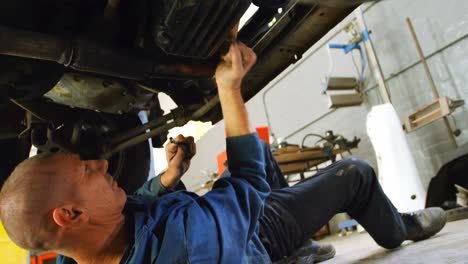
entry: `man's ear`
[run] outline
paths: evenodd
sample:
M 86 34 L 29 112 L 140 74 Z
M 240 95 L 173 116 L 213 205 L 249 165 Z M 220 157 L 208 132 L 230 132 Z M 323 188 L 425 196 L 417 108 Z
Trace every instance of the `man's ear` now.
M 69 205 L 60 207 L 54 209 L 52 214 L 54 222 L 59 226 L 66 229 L 72 228 L 88 220 L 88 216 L 85 211 L 80 208 L 75 207 L 71 205 Z

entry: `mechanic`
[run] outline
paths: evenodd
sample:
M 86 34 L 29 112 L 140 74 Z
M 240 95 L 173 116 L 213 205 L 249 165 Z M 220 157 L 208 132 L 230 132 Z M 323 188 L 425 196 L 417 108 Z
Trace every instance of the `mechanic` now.
M 7 180 L 0 193 L 0 219 L 12 240 L 21 247 L 33 251 L 54 251 L 74 259 L 79 263 L 265 263 L 278 260 L 292 252 L 291 248 L 304 242 L 336 213 L 346 211 L 364 226 L 377 243 L 386 248 L 396 248 L 405 240 L 419 240 L 427 238 L 438 232 L 445 225 L 445 216 L 441 209 L 428 209 L 409 214 L 400 214 L 382 192 L 372 169 L 364 162 L 354 159 L 338 162 L 324 170 L 319 175 L 294 186 L 276 190 L 271 193 L 266 177 L 271 158 L 266 159 L 264 150 L 257 135 L 252 132 L 240 89 L 243 78 L 255 62 L 255 54 L 242 43 L 234 43 L 217 68 L 216 79 L 226 128 L 228 161 L 231 177 L 220 178 L 209 193 L 200 197 L 190 192 L 180 191 L 166 194 L 158 198 L 154 192 L 160 184 L 171 189 L 171 180 L 178 180 L 189 165 L 187 149 L 178 144 L 176 153 L 170 158 L 169 167 L 165 174 L 146 183 L 139 191 L 139 195 L 127 196 L 107 172 L 107 161 L 91 160 L 82 160 L 76 155 L 57 154 L 39 155 L 21 163 Z M 192 141 L 179 136 L 178 141 Z

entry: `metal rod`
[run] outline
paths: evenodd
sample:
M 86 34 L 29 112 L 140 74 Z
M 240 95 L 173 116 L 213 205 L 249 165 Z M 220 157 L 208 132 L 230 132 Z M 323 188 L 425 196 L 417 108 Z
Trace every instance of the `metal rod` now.
M 118 135 L 112 138 L 103 146 L 104 152 L 100 157 L 106 159 L 115 153 L 133 146 L 145 141 L 159 134 L 169 130 L 175 127 L 180 124 L 180 119 L 177 124 L 174 120 L 176 117 L 172 112 L 156 120 L 154 120 L 138 127 L 132 129 L 124 133 Z M 219 96 L 215 96 L 207 103 L 201 108 L 194 113 L 190 118 L 191 120 L 195 120 L 200 118 L 209 111 L 215 106 L 219 103 Z
M 148 132 L 135 137 L 126 141 L 122 142 L 116 146 L 111 149 L 104 152 L 99 158 L 106 159 L 110 158 L 113 154 L 126 149 L 143 142 L 159 134 L 169 130 L 175 127 L 176 127 L 176 123 L 172 120 L 167 123 L 166 124 Z
M 174 118 L 173 114 L 171 113 L 161 117 L 156 120 L 151 121 L 125 132 L 115 136 L 110 139 L 109 142 L 110 145 L 116 144 L 123 141 L 137 136 L 141 134 L 147 132 L 145 131 L 150 130 L 162 125 L 170 120 Z
M 435 98 L 435 99 L 439 99 L 440 97 L 439 93 L 432 75 L 422 49 L 418 38 L 410 18 L 407 18 L 406 20 L 417 50 L 420 58 L 425 70 L 425 72 L 428 78 L 431 85 L 432 91 Z M 449 134 L 449 137 L 451 141 L 455 148 L 459 148 L 453 131 L 450 125 L 448 118 L 445 116 L 443 119 L 446 127 Z
M 47 120 L 36 113 L 35 113 L 31 110 L 17 101 L 13 99 L 9 99 L 10 101 L 11 102 L 20 108 L 26 111 L 27 113 L 28 111 L 31 115 L 44 122 L 47 122 Z
M 207 103 L 201 108 L 194 113 L 191 118 L 196 120 L 200 118 L 209 111 L 220 102 L 219 97 L 217 94 L 215 97 L 214 97 Z

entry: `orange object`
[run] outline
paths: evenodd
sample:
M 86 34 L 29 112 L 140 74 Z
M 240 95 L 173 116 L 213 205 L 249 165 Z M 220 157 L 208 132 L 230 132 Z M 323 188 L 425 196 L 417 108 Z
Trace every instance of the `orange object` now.
M 42 254 L 33 256 L 30 257 L 30 263 L 33 264 L 41 264 L 52 263 L 52 260 L 54 264 L 57 257 L 57 254 L 55 253 L 44 253 L 46 254 Z
M 220 176 L 227 168 L 227 153 L 228 152 L 224 151 L 220 153 L 219 153 L 216 158 L 217 160 L 218 172 L 218 176 Z
M 257 127 L 256 130 L 258 134 L 260 139 L 264 141 L 268 144 L 270 144 L 269 137 L 269 128 L 265 126 L 266 127 Z

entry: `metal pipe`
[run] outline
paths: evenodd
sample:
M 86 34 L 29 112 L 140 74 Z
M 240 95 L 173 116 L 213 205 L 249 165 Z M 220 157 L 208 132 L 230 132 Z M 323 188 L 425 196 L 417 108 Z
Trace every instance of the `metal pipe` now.
M 112 145 L 117 144 L 123 141 L 137 136 L 141 134 L 147 132 L 145 131 L 150 130 L 162 125 L 172 119 L 174 119 L 174 117 L 172 113 L 171 113 L 161 117 L 156 120 L 151 121 L 132 129 L 120 134 L 113 137 L 109 140 L 109 145 Z
M 425 72 L 428 78 L 431 85 L 432 91 L 435 98 L 435 99 L 439 99 L 440 97 L 439 93 L 432 75 L 428 64 L 421 47 L 419 40 L 417 36 L 410 18 L 407 18 L 406 20 L 417 50 L 420 58 L 425 70 Z M 443 119 L 446 127 L 449 134 L 449 137 L 455 148 L 459 148 L 453 131 L 451 127 L 448 119 L 446 115 Z
M 39 120 L 43 122 L 47 122 L 47 119 L 42 117 L 38 114 L 36 113 L 32 110 L 15 100 L 13 99 L 9 99 L 10 101 L 11 102 L 20 108 L 28 112 L 33 116 Z
M 57 37 L 40 33 L 34 33 L 18 30 L 14 30 L 0 25 L 0 54 L 5 55 L 29 58 L 56 62 L 61 60 L 68 46 L 65 41 Z
M 175 127 L 176 127 L 176 123 L 172 120 L 169 121 L 169 122 L 155 129 L 148 132 L 149 133 L 144 133 L 140 135 L 126 141 L 122 142 L 116 146 L 109 150 L 106 150 L 99 158 L 106 159 L 110 158 L 113 154 L 126 149 L 143 142 L 159 134 L 169 130 Z
M 192 119 L 196 120 L 200 118 L 208 112 L 215 106 L 220 102 L 219 97 L 217 94 L 215 97 L 214 97 L 207 103 L 201 108 L 194 113 L 191 118 Z
M 179 122 L 175 122 L 176 117 L 172 112 L 154 121 L 152 121 L 121 134 L 114 137 L 108 141 L 107 145 L 104 146 L 104 152 L 101 156 L 101 158 L 109 158 L 112 154 L 131 147 L 147 140 L 159 134 L 169 130 L 179 125 L 182 119 L 178 118 Z M 191 115 L 190 120 L 194 119 L 195 120 L 200 118 L 219 103 L 219 96 L 214 96 L 208 103 Z
M 140 53 L 136 50 L 126 50 L 89 41 L 84 39 L 70 40 L 47 34 L 13 29 L 4 26 L 0 26 L 0 54 L 4 55 L 35 59 L 56 62 L 77 71 L 93 73 L 113 77 L 139 81 L 144 81 L 159 78 L 177 78 L 188 79 L 209 78 L 213 76 L 216 68 L 216 62 L 188 59 L 177 57 L 157 58 L 148 58 L 147 55 Z

